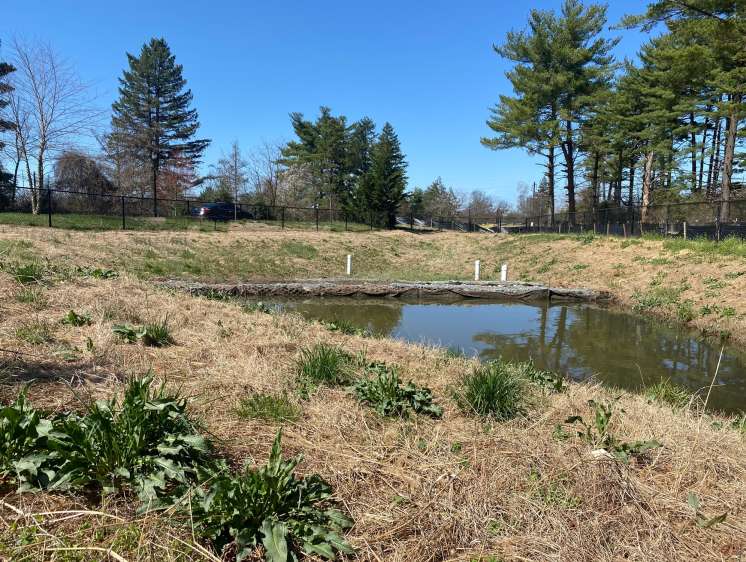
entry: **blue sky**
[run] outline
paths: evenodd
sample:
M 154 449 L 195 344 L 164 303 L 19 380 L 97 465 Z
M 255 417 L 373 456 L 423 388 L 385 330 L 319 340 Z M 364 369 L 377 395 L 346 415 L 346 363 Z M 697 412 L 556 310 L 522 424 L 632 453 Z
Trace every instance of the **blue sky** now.
M 390 120 L 398 133 L 409 162 L 410 186 L 425 185 L 438 176 L 461 192 L 479 188 L 499 198 L 514 201 L 517 182 L 539 180 L 542 170 L 521 151 L 492 152 L 480 146 L 479 139 L 490 132 L 485 125 L 489 107 L 511 89 L 503 73 L 510 67 L 491 50 L 492 43 L 501 42 L 508 30 L 524 28 L 530 8 L 558 9 L 561 0 L 514 2 L 491 0 L 408 2 L 303 1 L 267 2 L 230 0 L 153 2 L 132 0 L 124 4 L 97 0 L 28 0 L 16 2 L 0 24 L 0 40 L 17 35 L 28 40 L 46 40 L 75 66 L 83 79 L 95 84 L 101 105 L 107 107 L 116 97 L 117 80 L 126 64 L 125 52 L 137 53 L 150 36 L 165 36 L 183 69 L 202 121 L 201 134 L 213 140 L 205 162 L 215 161 L 235 138 L 246 150 L 264 140 L 288 140 L 293 137 L 287 113 L 299 110 L 311 118 L 323 104 L 353 120 L 368 115 L 380 126 Z M 633 56 L 646 37 L 638 31 L 608 32 L 624 37 L 617 49 L 618 57 Z M 616 23 L 623 14 L 640 12 L 646 4 L 641 0 L 615 0 L 609 7 L 610 23 Z

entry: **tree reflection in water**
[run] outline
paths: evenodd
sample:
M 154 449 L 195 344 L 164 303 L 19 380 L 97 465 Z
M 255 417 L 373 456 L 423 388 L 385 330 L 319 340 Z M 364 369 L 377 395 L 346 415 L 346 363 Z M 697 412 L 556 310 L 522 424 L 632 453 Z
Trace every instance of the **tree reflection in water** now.
M 389 299 L 337 299 L 287 302 L 283 305 L 309 318 L 329 321 L 342 320 L 375 333 L 413 341 L 458 348 L 485 361 L 498 358 L 521 361 L 532 360 L 538 367 L 563 373 L 575 379 L 595 378 L 609 385 L 634 389 L 670 378 L 674 382 L 694 392 L 706 387 L 717 366 L 720 349 L 684 330 L 666 326 L 642 317 L 588 305 L 576 304 L 556 305 L 476 301 L 440 302 L 411 302 Z M 711 402 L 714 407 L 732 412 L 746 410 L 746 360 L 732 349 L 725 351 Z

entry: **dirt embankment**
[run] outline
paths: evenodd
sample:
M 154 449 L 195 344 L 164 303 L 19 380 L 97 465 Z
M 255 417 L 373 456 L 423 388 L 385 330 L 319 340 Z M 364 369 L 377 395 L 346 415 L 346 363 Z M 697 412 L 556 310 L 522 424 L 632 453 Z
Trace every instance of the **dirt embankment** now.
M 141 278 L 224 284 L 310 279 L 337 278 L 344 274 L 347 255 L 353 254 L 353 279 L 398 282 L 467 281 L 473 277 L 474 260 L 481 260 L 483 281 L 498 281 L 502 263 L 509 264 L 509 280 L 538 283 L 553 288 L 584 288 L 612 294 L 616 302 L 624 308 L 686 324 L 711 335 L 728 335 L 734 342 L 746 347 L 746 244 L 735 241 L 714 243 L 628 239 L 585 236 L 532 235 L 496 236 L 486 234 L 382 232 L 349 233 L 282 230 L 259 225 L 233 228 L 228 232 L 78 232 L 53 229 L 0 226 L 0 260 L 46 260 L 59 265 L 93 265 L 132 273 Z

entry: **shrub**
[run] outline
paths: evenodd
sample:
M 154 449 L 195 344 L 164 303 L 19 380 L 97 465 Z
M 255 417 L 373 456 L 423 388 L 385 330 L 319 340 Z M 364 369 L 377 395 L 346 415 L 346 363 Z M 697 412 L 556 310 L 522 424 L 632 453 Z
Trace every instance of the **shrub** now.
M 419 387 L 411 382 L 403 386 L 396 370 L 382 363 L 369 365 L 368 370 L 375 374 L 374 378 L 365 378 L 358 381 L 355 386 L 355 395 L 360 402 L 370 405 L 380 414 L 384 416 L 406 416 L 410 410 L 436 418 L 440 418 L 443 412 L 441 407 L 433 403 L 432 391 L 425 387 Z
M 307 394 L 311 389 L 320 385 L 337 386 L 349 384 L 353 379 L 352 368 L 355 359 L 349 353 L 338 347 L 320 343 L 310 348 L 301 349 L 301 356 L 297 364 L 298 381 L 300 385 L 302 394 Z
M 141 329 L 139 329 L 128 324 L 117 324 L 112 326 L 112 332 L 122 339 L 129 343 L 134 343 L 141 337 L 142 333 Z
M 532 361 L 518 363 L 503 363 L 503 367 L 507 370 L 511 371 L 518 377 L 524 379 L 552 392 L 562 392 L 566 390 L 567 386 L 564 377 L 549 371 L 545 371 L 537 368 Z
M 649 401 L 652 401 L 667 404 L 675 408 L 684 408 L 691 400 L 691 394 L 685 389 L 671 382 L 670 379 L 665 379 L 645 388 L 645 395 Z
M 243 418 L 271 420 L 278 421 L 295 421 L 300 417 L 301 411 L 298 405 L 292 401 L 285 394 L 279 395 L 259 393 L 255 393 L 247 397 L 242 398 L 236 411 L 237 415 Z
M 62 323 L 65 324 L 76 327 L 86 326 L 91 324 L 91 319 L 90 315 L 86 314 L 78 314 L 74 311 L 70 310 L 66 316 L 62 319 Z
M 281 430 L 276 436 L 267 465 L 257 469 L 247 467 L 243 473 L 236 476 L 224 473 L 212 478 L 207 486 L 197 488 L 188 506 L 184 506 L 198 532 L 211 540 L 218 551 L 233 542 L 237 550 L 236 560 L 241 561 L 256 553 L 258 547 L 264 546 L 266 560 L 276 562 L 297 559 L 295 553 L 332 559 L 337 552 L 350 553 L 354 552 L 341 535 L 353 522 L 330 505 L 331 488 L 320 476 L 314 475 L 298 478 L 293 472 L 303 457 L 284 460 L 281 454 Z
M 498 421 L 504 421 L 514 418 L 523 412 L 523 406 L 525 390 L 523 378 L 501 361 L 493 361 L 479 366 L 470 373 L 463 376 L 454 396 L 457 404 L 466 414 L 490 417 Z

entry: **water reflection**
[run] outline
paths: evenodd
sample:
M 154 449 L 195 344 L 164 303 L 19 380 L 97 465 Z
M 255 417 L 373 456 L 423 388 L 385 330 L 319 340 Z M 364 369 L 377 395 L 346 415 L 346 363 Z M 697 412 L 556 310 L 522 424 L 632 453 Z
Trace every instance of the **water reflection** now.
M 311 301 L 287 301 L 282 306 L 298 311 L 307 318 L 325 320 L 344 320 L 374 333 L 412 341 L 459 348 L 486 361 L 500 357 L 512 360 L 533 360 L 539 367 L 557 371 L 579 380 L 593 376 L 607 384 L 633 389 L 667 378 L 694 391 L 706 387 L 717 366 L 720 349 L 703 342 L 687 331 L 669 327 L 641 317 L 583 304 L 556 305 L 474 301 L 461 301 L 456 303 L 416 302 L 382 299 L 315 299 Z M 746 359 L 734 350 L 726 350 L 711 401 L 715 408 L 733 412 L 746 409 Z

